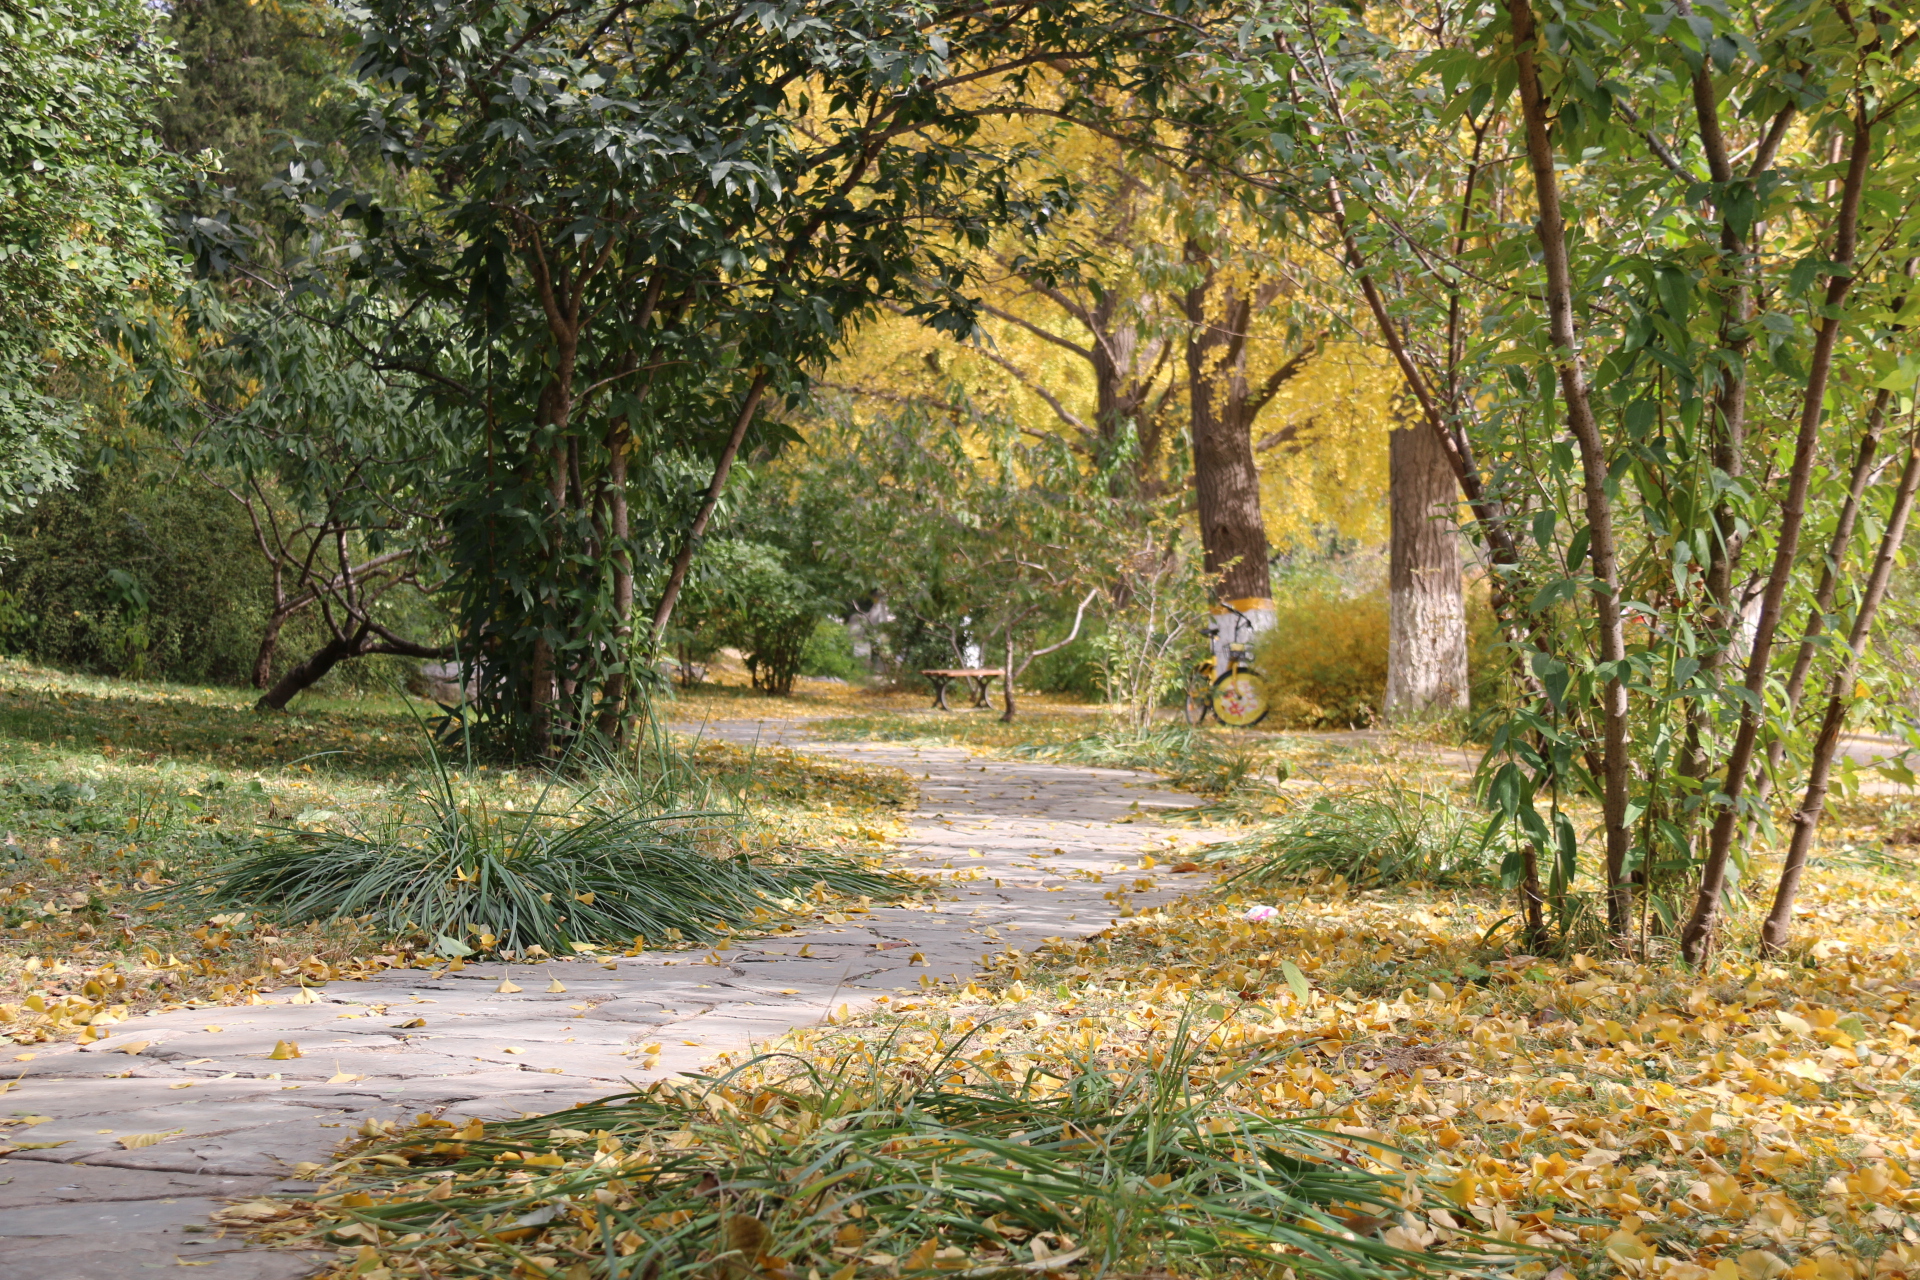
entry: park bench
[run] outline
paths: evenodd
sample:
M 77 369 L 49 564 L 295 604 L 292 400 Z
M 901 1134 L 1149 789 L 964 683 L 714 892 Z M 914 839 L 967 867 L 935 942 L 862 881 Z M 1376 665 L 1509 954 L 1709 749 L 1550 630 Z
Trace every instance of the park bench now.
M 972 691 L 972 707 L 987 707 L 992 682 L 1004 674 L 998 668 L 957 668 L 952 669 L 924 669 L 919 673 L 929 679 L 934 689 L 935 707 L 942 710 L 952 710 L 947 701 L 947 689 L 954 680 L 966 680 Z

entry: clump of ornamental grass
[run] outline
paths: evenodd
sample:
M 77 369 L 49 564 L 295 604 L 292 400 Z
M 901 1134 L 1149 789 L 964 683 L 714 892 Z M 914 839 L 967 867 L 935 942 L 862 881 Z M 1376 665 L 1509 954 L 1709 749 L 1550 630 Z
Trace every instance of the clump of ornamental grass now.
M 1228 1100 L 1250 1071 L 1273 1069 L 1279 1058 L 1249 1061 L 1222 1075 L 1200 1061 L 1206 1037 L 1184 1021 L 1156 1061 L 1123 1068 L 1082 1064 L 1063 1078 L 1034 1071 L 1007 1083 L 968 1069 L 961 1045 L 935 1063 L 903 1062 L 887 1043 L 823 1066 L 769 1054 L 719 1077 L 667 1084 L 545 1116 L 488 1124 L 430 1119 L 366 1145 L 332 1170 L 339 1176 L 303 1225 L 335 1244 L 370 1244 L 393 1274 L 565 1275 L 578 1280 L 736 1276 L 934 1277 L 1056 1273 L 1078 1264 L 1093 1274 L 1161 1269 L 1192 1276 L 1241 1271 L 1351 1279 L 1447 1274 L 1495 1263 L 1465 1234 L 1419 1252 L 1390 1242 L 1381 1228 L 1400 1220 L 1413 1173 L 1387 1167 L 1382 1144 L 1247 1110 Z
M 443 770 L 435 788 L 391 809 L 375 823 L 311 830 L 283 826 L 204 879 L 214 902 L 265 908 L 286 922 L 355 919 L 393 938 L 423 940 L 425 948 L 450 956 L 489 952 L 571 954 L 581 945 L 626 947 L 637 940 L 706 942 L 732 928 L 822 893 L 887 897 L 911 891 L 906 882 L 853 858 L 810 848 L 743 850 L 735 840 L 743 818 L 726 811 L 652 812 L 639 808 L 502 810 L 464 796 Z
M 1486 847 L 1473 814 L 1445 797 L 1390 782 L 1376 790 L 1339 792 L 1294 809 L 1240 838 L 1214 847 L 1213 858 L 1246 864 L 1228 881 L 1239 886 L 1329 883 L 1338 878 L 1359 889 L 1418 882 L 1434 884 L 1482 884 L 1498 879 L 1500 851 Z

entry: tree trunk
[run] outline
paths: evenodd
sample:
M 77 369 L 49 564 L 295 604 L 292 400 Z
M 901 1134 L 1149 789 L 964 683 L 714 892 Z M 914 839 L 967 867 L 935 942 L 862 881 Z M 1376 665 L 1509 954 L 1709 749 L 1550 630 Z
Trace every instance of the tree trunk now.
M 277 651 L 277 645 L 287 614 L 272 613 L 263 629 L 254 664 L 252 682 L 254 688 L 264 690 L 268 688 L 272 679 L 272 667 Z
M 1854 695 L 1857 670 L 1905 534 L 1920 479 L 1920 442 L 1909 440 L 1903 470 L 1874 565 L 1857 610 L 1841 659 L 1829 680 L 1827 704 L 1812 756 L 1808 785 L 1800 809 L 1793 817 L 1794 829 L 1790 847 L 1761 936 L 1762 954 L 1776 956 L 1785 949 L 1798 887 L 1825 804 L 1832 764 Z
M 1858 447 L 1848 491 L 1830 538 L 1828 552 L 1785 691 L 1783 720 L 1790 722 L 1798 710 L 1809 674 L 1844 568 L 1863 496 L 1876 470 L 1878 450 L 1892 393 L 1884 388 L 1877 393 Z M 1766 767 L 1756 780 L 1754 794 L 1756 806 L 1766 804 L 1783 762 L 1786 740 L 1785 733 L 1775 733 L 1768 744 Z
M 1852 264 L 1857 242 L 1859 209 L 1872 150 L 1871 123 L 1863 116 L 1856 118 L 1843 191 L 1839 204 L 1824 309 L 1808 364 L 1793 459 L 1788 472 L 1788 490 L 1782 502 L 1774 558 L 1764 590 L 1759 618 L 1748 650 L 1744 698 L 1738 729 L 1726 763 L 1721 790 L 1724 796 L 1711 831 L 1696 898 L 1680 941 L 1687 962 L 1698 964 L 1711 945 L 1718 925 L 1734 831 L 1741 817 L 1742 797 L 1758 734 L 1772 648 L 1798 548 L 1825 406 L 1825 396 L 1842 319 L 1842 307 L 1853 283 Z
M 1010 624 L 1004 636 L 1004 659 L 1002 671 L 1003 703 L 1003 713 L 1000 719 L 1002 723 L 1012 723 L 1016 719 L 1017 711 L 1014 686 L 1015 678 L 1013 647 L 1013 631 Z
M 357 656 L 367 651 L 368 630 L 363 627 L 351 638 L 336 637 L 323 644 L 321 648 L 286 672 L 272 688 L 258 699 L 255 705 L 255 711 L 283 710 L 293 697 L 319 681 L 341 661 Z
M 747 393 L 730 437 L 718 460 L 707 492 L 672 566 L 652 623 L 651 644 L 657 647 L 665 631 L 689 570 L 692 559 L 711 519 L 747 431 L 767 388 L 769 375 L 763 368 L 756 375 Z
M 609 433 L 609 472 L 607 481 L 608 537 L 613 549 L 614 572 L 615 642 L 619 650 L 614 657 L 620 668 L 606 682 L 596 729 L 601 739 L 612 745 L 625 745 L 630 719 L 628 712 L 629 688 L 634 682 L 627 671 L 635 659 L 632 641 L 632 614 L 634 602 L 634 567 L 628 541 L 631 532 L 627 493 L 627 452 L 631 439 L 624 421 Z
M 1390 433 L 1390 545 L 1388 669 L 1384 709 L 1389 719 L 1415 718 L 1462 709 L 1468 705 L 1467 633 L 1455 510 L 1459 492 L 1442 440 L 1418 419 Z
M 1241 365 L 1249 306 L 1228 290 L 1222 317 L 1210 318 L 1208 302 L 1215 275 L 1209 262 L 1206 276 L 1183 297 L 1189 327 L 1185 351 L 1198 519 L 1210 592 L 1225 608 L 1214 612 L 1218 630 L 1214 643 L 1216 663 L 1226 663 L 1229 642 L 1247 643 L 1274 620 L 1269 560 L 1251 428 L 1251 415 L 1242 410 L 1244 375 Z M 1186 249 L 1189 261 L 1206 262 L 1206 252 L 1190 241 Z
M 558 584 L 566 540 L 563 532 L 569 520 L 568 432 L 573 393 L 572 382 L 576 345 L 564 337 L 558 351 L 558 369 L 541 394 L 538 421 L 554 431 L 554 442 L 542 459 L 549 468 L 547 523 L 552 551 L 551 579 L 543 587 L 549 606 L 560 608 Z M 548 760 L 554 755 L 556 735 L 555 712 L 560 674 L 548 630 L 543 626 L 541 635 L 533 642 L 529 666 L 529 751 L 535 760 Z
M 1528 0 L 1508 0 L 1528 157 L 1538 206 L 1536 233 L 1547 280 L 1548 317 L 1568 426 L 1578 445 L 1594 582 L 1592 597 L 1599 631 L 1600 657 L 1612 673 L 1603 685 L 1603 817 L 1606 851 L 1606 900 L 1609 931 L 1619 940 L 1630 936 L 1633 892 L 1624 872 L 1631 837 L 1628 825 L 1628 695 L 1620 669 L 1627 653 L 1608 482 L 1609 460 L 1592 409 L 1574 313 L 1574 293 L 1566 225 L 1561 208 L 1549 121 L 1553 109 L 1545 96 L 1535 62 L 1536 21 Z

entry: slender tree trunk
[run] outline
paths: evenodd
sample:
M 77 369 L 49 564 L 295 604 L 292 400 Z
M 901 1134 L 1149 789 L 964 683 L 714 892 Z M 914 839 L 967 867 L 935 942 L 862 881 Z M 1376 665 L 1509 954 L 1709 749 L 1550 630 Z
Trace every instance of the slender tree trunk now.
M 628 714 L 628 690 L 633 681 L 627 670 L 636 659 L 633 649 L 634 568 L 630 545 L 630 517 L 627 496 L 629 430 L 624 420 L 609 431 L 608 446 L 610 458 L 607 491 L 608 536 L 613 548 L 616 663 L 620 666 L 608 680 L 603 692 L 597 728 L 601 740 L 617 745 L 625 744 L 630 718 Z
M 729 440 L 716 464 L 709 488 L 674 562 L 653 619 L 650 643 L 657 647 L 665 631 L 689 570 L 692 559 L 711 519 L 745 435 L 765 394 L 770 375 L 762 369 L 756 375 L 744 400 Z
M 1718 923 L 1734 832 L 1740 818 L 1741 800 L 1759 729 L 1771 651 L 1797 554 L 1835 347 L 1841 323 L 1840 309 L 1852 285 L 1851 266 L 1856 244 L 1859 206 L 1872 151 L 1870 126 L 1864 117 L 1856 117 L 1847 172 L 1838 211 L 1832 261 L 1837 268 L 1825 291 L 1824 309 L 1809 365 L 1787 494 L 1783 500 L 1775 552 L 1747 661 L 1744 698 L 1737 733 L 1724 773 L 1721 807 L 1715 817 L 1695 903 L 1681 937 L 1682 952 L 1688 961 L 1696 964 L 1707 951 Z
M 1013 629 L 1010 624 L 1003 636 L 1004 642 L 1004 658 L 1002 672 L 1003 700 L 1003 713 L 999 720 L 1003 723 L 1013 723 L 1017 714 L 1016 698 L 1014 686 L 1016 675 L 1014 664 Z
M 1786 686 L 1783 719 L 1791 722 L 1804 696 L 1805 684 L 1832 606 L 1855 526 L 1862 497 L 1875 471 L 1891 392 L 1883 389 L 1877 393 L 1857 450 L 1846 499 L 1837 518 L 1813 602 Z M 1771 792 L 1782 764 L 1786 741 L 1784 734 L 1775 734 L 1768 744 L 1766 769 L 1755 781 L 1755 804 L 1764 804 Z
M 264 690 L 271 684 L 273 663 L 276 656 L 278 641 L 288 614 L 275 611 L 269 617 L 262 632 L 253 668 L 252 683 L 254 688 Z
M 1874 565 L 1854 619 L 1842 658 L 1829 681 L 1827 706 L 1813 752 L 1809 779 L 1802 805 L 1793 818 L 1793 835 L 1770 912 L 1762 928 L 1761 945 L 1764 954 L 1777 955 L 1786 947 L 1797 890 L 1824 807 L 1832 765 L 1851 702 L 1858 666 L 1902 544 L 1920 479 L 1920 440 L 1909 440 L 1904 467 Z
M 1611 669 L 1602 691 L 1604 752 L 1602 758 L 1608 924 L 1615 938 L 1628 939 L 1632 928 L 1632 890 L 1624 872 L 1630 837 L 1628 825 L 1628 696 L 1619 668 L 1626 654 L 1611 506 L 1608 494 L 1608 459 L 1591 407 L 1575 322 L 1572 279 L 1548 122 L 1549 110 L 1535 64 L 1536 21 L 1528 0 L 1508 0 L 1529 159 L 1539 211 L 1536 227 L 1546 272 L 1549 325 L 1569 427 L 1579 445 L 1601 659 Z
M 1548 938 L 1544 917 L 1545 896 L 1539 879 L 1538 850 L 1533 841 L 1528 841 L 1522 848 L 1523 872 L 1519 892 L 1522 915 L 1522 932 L 1523 944 L 1529 952 L 1537 954 L 1545 948 Z
M 548 597 L 540 603 L 556 613 L 561 606 L 553 584 L 560 580 L 569 514 L 569 431 L 573 393 L 572 381 L 576 348 L 572 339 L 563 337 L 558 346 L 557 368 L 541 394 L 538 421 L 554 433 L 544 461 L 548 467 L 548 509 L 546 515 L 551 550 L 552 582 L 543 586 Z M 529 750 L 536 760 L 552 759 L 555 749 L 555 707 L 561 677 L 547 619 L 542 619 L 541 632 L 533 642 L 529 674 Z
M 1467 634 L 1455 511 L 1459 491 L 1441 440 L 1418 420 L 1389 433 L 1390 477 L 1389 636 L 1385 710 L 1389 719 L 1408 718 L 1463 709 L 1468 703 Z

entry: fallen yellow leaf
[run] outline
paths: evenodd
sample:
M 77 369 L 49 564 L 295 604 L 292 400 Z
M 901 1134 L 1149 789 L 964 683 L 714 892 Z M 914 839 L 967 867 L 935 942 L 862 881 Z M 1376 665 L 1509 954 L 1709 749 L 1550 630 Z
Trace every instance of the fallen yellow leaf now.
M 495 990 L 499 993 L 516 993 L 522 991 L 521 987 L 513 983 L 510 977 L 503 977 L 501 983 Z
M 267 1056 L 269 1060 L 280 1061 L 290 1060 L 299 1058 L 303 1055 L 297 1043 L 286 1040 L 279 1040 L 271 1053 Z
M 176 1130 L 163 1133 L 149 1133 L 123 1136 L 115 1140 L 124 1148 L 130 1150 L 155 1145 L 182 1131 Z

